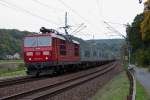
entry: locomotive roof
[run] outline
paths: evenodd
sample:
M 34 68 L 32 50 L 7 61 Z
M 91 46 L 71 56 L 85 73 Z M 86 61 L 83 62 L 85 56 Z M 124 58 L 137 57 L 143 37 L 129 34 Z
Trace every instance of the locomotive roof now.
M 62 40 L 67 40 L 67 38 L 65 37 L 68 37 L 62 34 L 51 33 L 47 33 L 45 34 L 32 34 L 25 36 L 28 37 L 41 36 L 49 36 L 61 39 Z M 77 41 L 72 39 L 72 42 L 76 44 L 81 44 Z

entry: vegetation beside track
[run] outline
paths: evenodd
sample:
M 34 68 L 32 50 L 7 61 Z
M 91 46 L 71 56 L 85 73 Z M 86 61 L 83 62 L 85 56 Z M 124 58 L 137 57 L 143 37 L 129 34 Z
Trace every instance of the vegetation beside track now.
M 117 76 L 115 77 L 107 84 L 99 91 L 98 92 L 93 98 L 92 100 L 126 100 L 127 96 L 129 93 L 129 81 L 127 76 L 125 72 L 124 72 L 122 73 L 121 73 Z
M 11 63 L 23 63 L 23 60 L 0 60 L 0 64 L 4 64 Z
M 150 98 L 146 92 L 143 86 L 137 81 L 136 84 L 136 100 L 149 100 Z
M 146 2 L 144 4 L 144 9 L 142 13 L 135 16 L 135 17 L 132 23 L 128 25 L 127 25 L 126 29 L 128 40 L 130 44 L 130 47 L 132 47 L 131 54 L 131 63 L 133 63 L 139 66 L 145 67 L 149 67 L 150 65 L 150 0 L 145 0 Z
M 15 68 L 9 68 L 1 69 L 0 72 L 0 77 L 14 76 L 22 76 L 26 74 L 25 70 L 26 72 L 26 70 L 24 66 L 24 64 L 19 64 L 19 66 Z

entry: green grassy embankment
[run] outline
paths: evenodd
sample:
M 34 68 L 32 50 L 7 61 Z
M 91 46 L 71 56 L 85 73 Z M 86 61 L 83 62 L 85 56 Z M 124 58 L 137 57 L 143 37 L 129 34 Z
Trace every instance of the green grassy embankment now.
M 98 92 L 93 98 L 92 100 L 126 100 L 127 98 L 128 93 L 129 95 L 129 81 L 127 76 L 125 72 L 123 72 L 121 73 L 115 77 L 99 91 Z
M 9 69 L 11 68 L 1 69 L 0 72 L 0 77 L 4 77 L 17 76 L 21 76 L 26 75 L 26 70 L 24 66 L 24 64 L 19 64 L 17 68 L 15 68 Z
M 146 92 L 143 86 L 137 81 L 136 82 L 136 100 L 150 100 L 150 98 Z
M 23 63 L 23 60 L 0 60 L 0 64 L 4 64 L 11 63 Z

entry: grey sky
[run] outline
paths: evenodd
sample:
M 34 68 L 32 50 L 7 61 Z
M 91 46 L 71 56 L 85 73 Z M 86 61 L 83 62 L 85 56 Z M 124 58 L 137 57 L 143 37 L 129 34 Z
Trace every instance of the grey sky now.
M 84 23 L 87 27 L 78 33 L 74 33 L 73 35 L 80 37 L 84 39 L 91 39 L 94 34 L 94 38 L 98 39 L 101 38 L 115 38 L 111 36 L 109 36 L 110 34 L 115 35 L 114 33 L 106 28 L 107 26 L 102 22 L 104 21 L 123 24 L 130 23 L 131 23 L 133 19 L 135 16 L 143 11 L 143 4 L 139 4 L 137 0 L 0 0 L 0 28 L 5 28 L 10 29 L 15 28 L 15 29 L 32 31 L 39 32 L 39 28 L 43 26 L 47 27 L 48 28 L 52 28 L 59 29 L 59 31 L 63 31 L 58 28 L 64 25 L 64 19 L 65 11 L 69 12 L 68 13 L 68 24 L 74 26 L 69 31 L 70 33 L 77 28 L 80 24 Z M 123 25 L 115 24 L 110 23 L 111 26 L 115 27 L 115 29 L 125 35 L 125 28 Z

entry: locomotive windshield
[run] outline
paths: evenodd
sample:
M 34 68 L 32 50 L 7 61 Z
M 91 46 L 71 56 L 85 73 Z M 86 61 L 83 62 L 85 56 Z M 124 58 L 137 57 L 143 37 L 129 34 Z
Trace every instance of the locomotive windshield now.
M 24 47 L 30 47 L 43 46 L 49 46 L 53 43 L 50 42 L 52 41 L 50 37 L 42 36 L 40 37 L 26 37 L 24 41 Z

